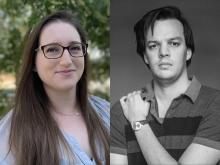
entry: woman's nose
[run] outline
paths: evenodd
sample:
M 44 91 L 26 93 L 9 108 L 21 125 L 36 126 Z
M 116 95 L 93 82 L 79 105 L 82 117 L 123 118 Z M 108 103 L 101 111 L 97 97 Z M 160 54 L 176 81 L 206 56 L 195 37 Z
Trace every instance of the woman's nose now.
M 60 64 L 65 65 L 70 65 L 72 63 L 72 59 L 70 54 L 68 50 L 66 49 L 64 49 L 63 53 L 60 59 Z

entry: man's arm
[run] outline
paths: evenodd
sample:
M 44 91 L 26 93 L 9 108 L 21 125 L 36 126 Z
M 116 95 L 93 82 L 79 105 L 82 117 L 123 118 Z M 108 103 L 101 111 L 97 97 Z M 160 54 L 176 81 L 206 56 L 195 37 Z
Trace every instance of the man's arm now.
M 143 155 L 148 164 L 166 164 L 170 165 L 185 164 L 197 164 L 214 165 L 219 161 L 220 155 L 220 151 L 203 145 L 192 143 L 186 150 L 178 162 L 173 158 L 170 155 L 159 142 L 155 136 L 149 125 L 148 124 L 143 126 L 141 130 L 135 132 L 135 134 Z
M 163 147 L 159 142 L 148 124 L 145 124 L 141 129 L 141 130 L 135 132 L 136 137 L 140 147 L 143 155 L 145 159 L 148 164 L 157 164 L 157 165 L 161 164 L 174 165 L 178 164 L 169 154 Z
M 111 116 L 110 120 L 111 124 L 110 131 L 111 136 L 110 151 L 110 164 L 113 165 L 126 165 L 128 164 L 127 153 L 127 145 L 125 131 L 125 125 L 129 125 L 129 124 L 123 113 L 123 111 L 120 103 L 118 100 L 111 108 L 111 112 L 110 110 Z
M 220 159 L 220 150 L 217 150 L 206 146 L 193 143 L 188 147 L 178 162 L 169 154 L 159 142 L 150 127 L 148 123 L 142 127 L 142 129 L 136 132 L 135 133 L 135 134 L 143 155 L 148 164 L 170 164 L 210 164 L 208 165 L 216 164 Z M 145 107 L 149 107 L 149 102 L 143 101 L 143 100 L 140 95 L 140 92 L 135 92 L 131 94 L 130 93 L 127 97 L 123 97 L 121 100 L 120 99 L 123 110 L 125 116 L 129 121 L 131 124 L 133 121 L 144 120 L 146 117 L 145 113 L 148 114 L 149 108 L 147 111 Z
M 217 164 L 217 163 L 220 159 L 220 151 L 213 148 L 198 144 L 194 143 L 192 143 L 185 151 L 183 155 L 181 156 L 180 161 L 179 159 L 180 164 L 200 164 L 213 165 Z
M 128 160 L 126 155 L 117 154 L 111 153 L 110 153 L 110 164 L 113 165 L 128 165 Z

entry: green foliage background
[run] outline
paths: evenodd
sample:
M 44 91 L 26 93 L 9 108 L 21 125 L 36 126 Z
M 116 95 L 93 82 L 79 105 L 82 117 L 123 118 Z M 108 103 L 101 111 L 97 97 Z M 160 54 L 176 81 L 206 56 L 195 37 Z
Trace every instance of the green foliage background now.
M 20 61 L 22 53 L 22 43 L 26 32 L 45 16 L 55 11 L 62 10 L 71 10 L 77 17 L 81 22 L 87 33 L 89 41 L 89 45 L 90 49 L 96 48 L 100 51 L 101 57 L 97 59 L 90 58 L 91 68 L 91 80 L 95 81 L 99 81 L 103 83 L 109 78 L 110 70 L 109 66 L 110 66 L 109 57 L 110 59 L 109 46 L 109 6 L 110 0 L 42 0 L 0 0 L 0 73 L 12 73 L 15 75 L 18 73 L 21 61 Z M 0 92 L 0 115 L 7 109 L 9 105 L 13 105 L 11 97 L 7 97 L 12 95 L 7 93 L 8 91 Z M 104 92 L 97 90 L 92 92 L 92 93 L 105 98 L 105 99 L 109 100 L 109 89 Z M 92 54 L 89 55 L 92 57 Z

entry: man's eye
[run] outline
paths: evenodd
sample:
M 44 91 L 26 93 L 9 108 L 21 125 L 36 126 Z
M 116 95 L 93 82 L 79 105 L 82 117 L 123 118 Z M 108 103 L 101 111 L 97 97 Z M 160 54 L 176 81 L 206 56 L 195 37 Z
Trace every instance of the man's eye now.
M 157 45 L 155 44 L 150 44 L 152 45 L 148 45 L 148 47 L 150 50 L 153 49 L 157 48 Z
M 169 46 L 170 45 L 174 47 L 177 47 L 181 44 L 178 42 L 169 42 Z

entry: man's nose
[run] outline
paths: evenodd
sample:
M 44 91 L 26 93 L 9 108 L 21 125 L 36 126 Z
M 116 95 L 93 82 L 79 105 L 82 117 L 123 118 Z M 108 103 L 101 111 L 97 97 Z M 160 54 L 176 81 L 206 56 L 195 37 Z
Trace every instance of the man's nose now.
M 170 56 L 168 55 L 170 54 L 169 49 L 167 44 L 161 44 L 159 51 L 159 57 L 161 58 L 166 56 Z

